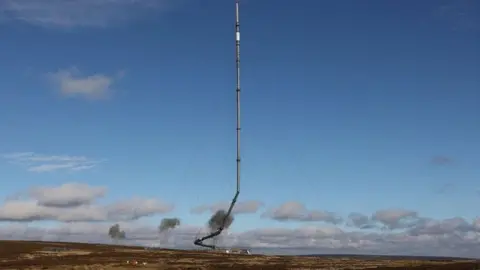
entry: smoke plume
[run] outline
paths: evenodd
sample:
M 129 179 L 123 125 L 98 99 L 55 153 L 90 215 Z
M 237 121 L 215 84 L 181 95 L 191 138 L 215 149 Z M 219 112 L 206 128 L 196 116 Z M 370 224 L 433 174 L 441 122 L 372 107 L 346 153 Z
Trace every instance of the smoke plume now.
M 116 242 L 118 242 L 118 240 L 125 239 L 126 237 L 126 235 L 124 231 L 122 230 L 120 230 L 120 225 L 118 224 L 112 225 L 109 229 L 108 233 L 111 238 Z
M 208 223 L 209 228 L 213 231 L 218 230 L 223 225 L 223 229 L 228 229 L 233 222 L 234 219 L 232 215 L 227 216 L 227 212 L 224 210 L 219 210 L 213 214 Z
M 158 228 L 159 232 L 160 233 L 161 233 L 170 229 L 173 229 L 180 225 L 180 220 L 177 218 L 163 218 Z
M 180 225 L 180 220 L 177 218 L 163 218 L 158 228 L 158 229 L 160 236 L 160 243 L 167 243 L 169 242 L 170 234 L 169 232 L 175 228 Z

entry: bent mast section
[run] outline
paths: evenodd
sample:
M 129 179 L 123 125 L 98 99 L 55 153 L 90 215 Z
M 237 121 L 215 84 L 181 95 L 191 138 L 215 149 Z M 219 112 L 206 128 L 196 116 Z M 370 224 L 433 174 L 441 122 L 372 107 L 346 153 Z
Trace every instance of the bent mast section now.
M 226 221 L 230 215 L 236 202 L 240 192 L 240 172 L 241 166 L 240 143 L 240 134 L 241 130 L 240 119 L 240 94 L 241 90 L 240 83 L 240 35 L 239 12 L 239 0 L 235 0 L 236 18 L 235 28 L 236 48 L 236 192 L 232 200 L 228 210 L 222 222 L 222 225 L 215 231 L 204 237 L 195 240 L 193 244 L 213 249 L 217 247 L 214 245 L 204 244 L 203 241 L 214 237 L 220 235 L 224 228 Z

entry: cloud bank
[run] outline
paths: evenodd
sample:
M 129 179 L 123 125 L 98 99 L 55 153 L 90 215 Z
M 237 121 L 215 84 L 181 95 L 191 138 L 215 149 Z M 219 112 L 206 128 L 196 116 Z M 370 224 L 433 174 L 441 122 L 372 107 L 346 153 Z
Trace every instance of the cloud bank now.
M 401 255 L 448 256 L 479 258 L 480 251 L 478 234 L 471 233 L 461 234 L 423 234 L 414 236 L 406 232 L 391 232 L 387 233 L 371 232 L 346 231 L 334 226 L 308 225 L 292 229 L 276 227 L 270 228 L 261 228 L 240 232 L 232 232 L 224 234 L 219 245 L 229 247 L 247 247 L 262 253 L 291 254 L 310 254 L 314 253 L 329 254 L 368 254 Z M 28 225 L 15 223 L 0 225 L 0 239 L 19 239 L 53 241 L 66 241 L 98 243 L 112 243 L 107 233 L 111 224 L 98 223 L 72 222 L 68 224 L 61 224 L 55 227 L 44 228 L 30 224 Z M 146 226 L 136 222 L 120 223 L 121 228 L 125 230 L 127 237 L 121 244 L 149 246 L 159 246 L 158 233 L 156 226 Z M 205 233 L 205 227 L 186 225 L 182 225 L 169 233 L 169 239 L 168 243 L 163 242 L 161 246 L 172 248 L 194 248 L 192 241 L 200 232 Z
M 277 226 L 258 228 L 246 231 L 229 229 L 219 239 L 216 245 L 225 246 L 248 247 L 258 251 L 282 254 L 301 253 L 338 253 L 408 255 L 480 257 L 480 218 L 469 221 L 461 217 L 453 217 L 442 220 L 437 220 L 423 216 L 416 211 L 398 208 L 380 209 L 371 214 L 353 212 L 346 217 L 324 210 L 309 209 L 299 202 L 292 201 L 268 208 L 259 216 L 279 222 Z M 150 198 L 132 198 L 105 204 L 98 202 L 107 195 L 108 188 L 78 183 L 67 183 L 59 186 L 48 186 L 32 187 L 22 192 L 20 196 L 6 200 L 0 207 L 0 239 L 16 239 L 112 243 L 107 231 L 113 223 L 118 223 L 127 236 L 122 243 L 136 245 L 159 245 L 159 226 L 144 223 L 140 218 L 156 215 L 165 215 L 175 209 L 173 204 Z M 207 233 L 208 229 L 204 224 L 191 225 L 180 223 L 174 229 L 168 232 L 168 241 L 161 242 L 162 246 L 178 248 L 193 248 L 192 240 L 200 234 Z M 238 214 L 253 214 L 259 210 L 263 203 L 256 201 L 239 202 Z M 193 213 L 213 212 L 227 205 L 224 202 L 193 208 Z M 55 225 L 44 229 L 38 221 L 56 221 Z M 283 226 L 287 221 L 296 224 L 287 229 Z

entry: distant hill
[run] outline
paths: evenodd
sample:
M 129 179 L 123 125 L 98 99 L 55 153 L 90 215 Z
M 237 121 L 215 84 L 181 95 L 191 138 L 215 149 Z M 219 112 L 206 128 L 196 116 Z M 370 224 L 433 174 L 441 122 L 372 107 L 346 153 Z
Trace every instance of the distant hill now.
M 384 259 L 391 260 L 406 260 L 439 261 L 449 261 L 468 260 L 472 260 L 472 258 L 447 257 L 429 256 L 413 256 L 391 255 L 369 255 L 347 254 L 306 254 L 302 255 L 298 255 L 296 256 L 309 257 L 319 257 L 350 258 L 348 259 L 356 258 L 364 260 L 379 260 L 377 259 L 386 260 Z

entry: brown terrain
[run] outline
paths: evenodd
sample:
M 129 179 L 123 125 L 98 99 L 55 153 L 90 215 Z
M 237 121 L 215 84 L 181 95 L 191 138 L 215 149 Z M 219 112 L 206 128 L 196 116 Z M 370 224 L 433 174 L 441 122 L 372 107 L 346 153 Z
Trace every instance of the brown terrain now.
M 176 250 L 149 250 L 139 247 L 131 247 L 108 245 L 72 243 L 39 242 L 19 241 L 0 241 L 0 269 L 133 269 L 137 268 L 146 269 L 261 269 L 269 270 L 292 269 L 439 269 L 458 269 L 471 270 L 480 269 L 480 261 L 468 260 L 423 260 L 358 257 L 342 257 L 276 256 L 226 254 L 217 252 Z

